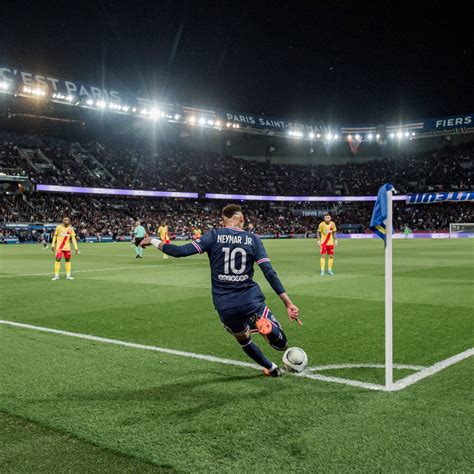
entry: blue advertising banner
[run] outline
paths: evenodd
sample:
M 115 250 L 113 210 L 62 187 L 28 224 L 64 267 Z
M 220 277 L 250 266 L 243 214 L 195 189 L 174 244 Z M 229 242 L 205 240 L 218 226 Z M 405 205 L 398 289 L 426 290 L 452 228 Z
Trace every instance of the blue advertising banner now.
M 274 117 L 263 115 L 258 115 L 239 112 L 223 111 L 218 113 L 218 116 L 225 122 L 236 123 L 243 126 L 248 126 L 252 128 L 264 129 L 268 129 L 276 131 L 306 131 L 319 133 L 329 132 L 329 127 L 325 126 L 321 124 L 317 125 L 296 121 L 292 121 L 287 119 Z
M 423 120 L 424 128 L 423 126 L 423 131 L 428 132 L 440 132 L 453 130 L 459 129 L 472 128 L 474 125 L 474 114 L 461 114 L 463 115 L 458 115 L 438 118 L 426 119 Z
M 445 202 L 474 202 L 474 191 L 460 191 L 458 192 L 432 192 L 424 193 L 410 194 L 406 196 L 406 204 L 427 204 Z

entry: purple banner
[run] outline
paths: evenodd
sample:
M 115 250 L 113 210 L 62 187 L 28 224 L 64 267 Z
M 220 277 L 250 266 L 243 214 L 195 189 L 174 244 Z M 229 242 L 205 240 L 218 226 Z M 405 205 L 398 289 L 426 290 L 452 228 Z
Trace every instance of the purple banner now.
M 303 202 L 307 201 L 322 202 L 350 202 L 361 201 L 363 202 L 376 201 L 377 196 L 277 196 L 255 195 L 225 194 L 211 193 L 206 193 L 205 198 L 210 199 L 254 201 L 290 201 Z M 406 201 L 406 195 L 401 195 L 399 196 L 393 196 L 393 201 Z
M 124 196 L 162 197 L 189 198 L 198 198 L 198 193 L 184 192 L 155 191 L 147 190 L 136 190 L 122 189 L 100 188 L 82 187 L 70 186 L 63 186 L 39 184 L 36 187 L 37 191 L 51 192 L 74 193 L 99 194 L 103 195 Z

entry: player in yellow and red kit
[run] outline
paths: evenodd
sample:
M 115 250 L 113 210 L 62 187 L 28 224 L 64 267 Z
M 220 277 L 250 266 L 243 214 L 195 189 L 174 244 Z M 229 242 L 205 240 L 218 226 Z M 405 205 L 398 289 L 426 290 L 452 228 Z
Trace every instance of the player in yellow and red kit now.
M 60 263 L 63 255 L 65 259 L 66 279 L 71 280 L 75 279 L 71 275 L 71 247 L 70 243 L 72 241 L 76 255 L 78 252 L 75 230 L 71 225 L 70 217 L 63 217 L 63 223 L 57 226 L 54 235 L 52 242 L 52 250 L 55 254 L 54 276 L 51 280 L 59 280 Z
M 328 275 L 334 275 L 332 270 L 334 258 L 334 250 L 337 243 L 336 233 L 337 229 L 335 224 L 332 220 L 331 215 L 328 213 L 324 215 L 324 220 L 319 224 L 317 232 L 318 245 L 320 246 L 320 252 L 321 256 L 320 263 L 320 275 L 324 276 L 326 255 L 327 253 L 329 257 L 328 264 Z
M 161 241 L 168 244 L 170 243 L 170 240 L 168 231 L 168 227 L 165 223 L 161 223 L 161 224 L 158 228 L 157 232 Z M 163 258 L 167 259 L 168 257 L 169 256 L 163 253 Z

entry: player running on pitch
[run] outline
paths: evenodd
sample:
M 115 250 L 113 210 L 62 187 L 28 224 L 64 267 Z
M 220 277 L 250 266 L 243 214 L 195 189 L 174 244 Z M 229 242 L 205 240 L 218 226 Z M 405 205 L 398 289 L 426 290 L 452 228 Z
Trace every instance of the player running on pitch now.
M 266 305 L 264 296 L 259 286 L 253 279 L 255 262 L 260 267 L 265 277 L 285 306 L 290 321 L 296 321 L 301 325 L 298 308 L 291 301 L 272 266 L 261 241 L 257 236 L 243 230 L 244 218 L 241 207 L 237 205 L 228 205 L 222 210 L 223 228 L 211 230 L 200 239 L 182 246 L 166 244 L 158 239 L 144 239 L 142 246 L 152 245 L 167 254 L 176 257 L 182 257 L 207 252 L 211 268 L 212 292 L 214 305 L 225 327 L 237 340 L 246 354 L 264 368 L 264 375 L 278 377 L 283 375 L 278 366 L 265 357 L 261 350 L 251 339 L 251 332 L 259 332 L 274 349 L 284 351 L 287 347 L 287 338 L 279 323 Z
M 334 272 L 332 271 L 334 259 L 334 250 L 337 245 L 337 240 L 336 233 L 337 229 L 335 223 L 331 220 L 331 215 L 328 213 L 324 215 L 324 220 L 319 225 L 317 231 L 317 237 L 321 255 L 320 262 L 320 275 L 323 276 L 325 272 L 326 253 L 329 257 L 328 264 L 328 275 L 334 275 Z
M 71 250 L 70 243 L 72 240 L 76 256 L 78 253 L 78 249 L 75 231 L 71 225 L 71 221 L 69 217 L 63 217 L 63 223 L 57 226 L 53 237 L 51 249 L 55 253 L 54 276 L 52 279 L 54 281 L 59 279 L 60 263 L 63 255 L 65 259 L 66 277 L 67 280 L 71 280 L 75 279 L 71 275 Z

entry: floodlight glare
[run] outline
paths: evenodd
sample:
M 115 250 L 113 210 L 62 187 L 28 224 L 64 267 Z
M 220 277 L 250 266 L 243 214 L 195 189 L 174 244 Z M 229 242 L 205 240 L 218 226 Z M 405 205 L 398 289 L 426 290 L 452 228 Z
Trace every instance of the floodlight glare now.
M 398 139 L 402 138 L 403 135 L 401 131 L 400 130 L 397 134 L 397 138 L 400 138 Z
M 380 134 L 376 134 L 376 138 L 377 140 L 380 139 Z
M 205 125 L 206 121 L 205 118 L 201 117 L 199 120 L 199 124 L 201 125 Z
M 329 132 L 326 136 L 327 140 L 331 140 L 332 138 L 331 132 L 330 134 Z
M 217 127 L 220 127 L 221 125 L 220 121 L 218 119 L 215 123 L 216 128 Z
M 368 140 L 372 140 L 373 136 L 370 132 L 367 136 Z
M 106 103 L 103 101 L 100 100 L 96 102 L 96 106 L 100 108 L 104 108 L 106 107 Z
M 390 133 L 390 137 L 393 138 L 395 137 L 395 135 L 392 131 L 392 133 Z
M 5 91 L 9 88 L 9 84 L 7 82 L 3 81 L 1 81 L 0 84 L 0 90 Z
M 313 132 L 312 132 L 309 134 L 309 138 L 311 139 L 315 138 L 313 137 L 315 136 Z
M 352 140 L 352 136 L 350 133 L 347 137 L 347 138 L 350 142 Z
M 194 123 L 196 122 L 196 118 L 194 116 L 190 116 L 188 119 L 188 120 L 190 123 Z
M 318 132 L 316 135 L 316 138 L 320 138 L 321 136 L 320 132 L 319 134 Z
M 207 124 L 211 126 L 215 125 L 214 124 L 214 121 L 212 120 L 207 120 Z
M 357 134 L 356 133 L 355 138 L 356 140 L 360 141 L 361 139 L 361 135 Z
M 337 140 L 339 137 L 336 133 L 333 137 L 333 139 Z
M 404 136 L 407 137 L 409 137 L 410 133 L 409 135 L 409 132 L 405 132 Z
M 94 103 L 92 99 L 88 99 L 86 102 L 86 103 L 88 106 L 92 106 Z
M 411 135 L 413 137 L 417 134 L 414 132 L 412 132 Z

